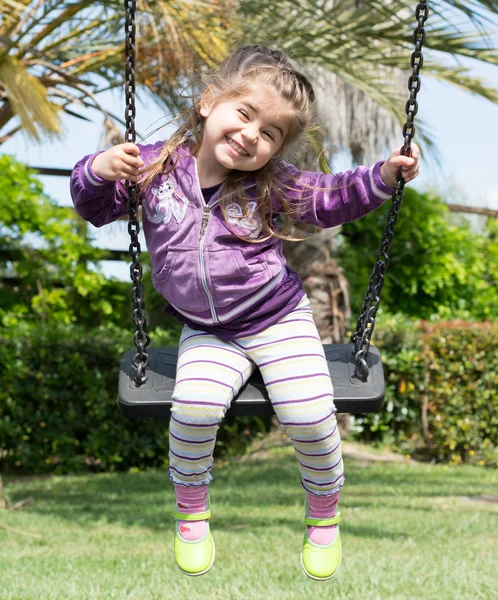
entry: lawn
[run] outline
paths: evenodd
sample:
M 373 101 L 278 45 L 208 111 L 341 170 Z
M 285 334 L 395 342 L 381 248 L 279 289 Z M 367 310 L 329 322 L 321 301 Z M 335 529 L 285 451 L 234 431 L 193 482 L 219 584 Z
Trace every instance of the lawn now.
M 215 566 L 205 577 L 186 578 L 175 566 L 172 554 L 173 526 L 173 492 L 165 471 L 56 477 L 27 480 L 6 480 L 11 503 L 30 496 L 32 501 L 19 510 L 0 510 L 0 600 L 235 600 L 270 599 L 281 600 L 326 599 L 371 600 L 457 600 L 495 599 L 498 585 L 498 472 L 474 467 L 450 467 L 410 463 L 346 460 L 347 483 L 341 495 L 343 562 L 337 577 L 325 583 L 310 581 L 301 571 L 299 555 L 303 532 L 303 496 L 291 447 L 285 446 L 268 450 L 266 454 L 217 464 L 211 494 L 214 513 L 212 528 L 217 550 Z

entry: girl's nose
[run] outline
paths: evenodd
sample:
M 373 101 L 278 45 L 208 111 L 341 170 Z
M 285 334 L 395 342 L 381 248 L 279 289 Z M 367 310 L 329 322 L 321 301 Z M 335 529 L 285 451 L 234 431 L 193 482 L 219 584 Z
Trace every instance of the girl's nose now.
M 256 143 L 258 139 L 258 135 L 259 135 L 256 127 L 252 126 L 253 127 L 246 127 L 243 132 L 244 137 L 249 141 L 254 144 Z

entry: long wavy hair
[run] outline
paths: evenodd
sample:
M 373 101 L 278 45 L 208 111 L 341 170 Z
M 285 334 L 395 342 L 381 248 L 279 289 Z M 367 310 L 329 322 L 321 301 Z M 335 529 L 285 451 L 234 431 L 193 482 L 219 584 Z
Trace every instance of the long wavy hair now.
M 292 215 L 301 210 L 307 194 L 302 194 L 303 184 L 301 184 L 300 202 L 289 202 L 289 195 L 295 188 L 295 181 L 284 175 L 284 158 L 289 150 L 303 142 L 305 134 L 316 129 L 314 107 L 315 94 L 312 85 L 306 76 L 300 72 L 283 52 L 259 45 L 246 45 L 237 49 L 226 58 L 216 71 L 203 77 L 199 98 L 193 97 L 191 106 L 176 119 L 181 123 L 171 137 L 166 141 L 159 155 L 143 171 L 140 188 L 146 190 L 158 175 L 168 174 L 175 168 L 177 159 L 175 150 L 185 144 L 190 144 L 191 154 L 195 155 L 202 142 L 205 118 L 200 114 L 200 99 L 208 88 L 214 104 L 235 98 L 256 86 L 269 88 L 293 105 L 293 116 L 290 128 L 279 151 L 261 168 L 252 172 L 232 170 L 220 188 L 220 205 L 227 223 L 226 209 L 234 201 L 241 206 L 243 212 L 242 219 L 247 213 L 247 199 L 244 184 L 250 176 L 257 188 L 257 205 L 266 239 L 273 237 L 290 240 L 296 239 L 288 235 L 292 225 Z M 284 217 L 278 228 L 274 221 L 274 200 L 279 207 L 278 214 Z M 249 242 L 261 242 L 261 238 L 254 240 L 241 238 Z

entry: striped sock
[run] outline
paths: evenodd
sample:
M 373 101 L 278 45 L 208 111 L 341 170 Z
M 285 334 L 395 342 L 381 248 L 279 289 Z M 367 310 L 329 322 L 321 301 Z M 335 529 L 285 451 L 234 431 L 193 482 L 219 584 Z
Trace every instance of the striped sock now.
M 334 494 L 326 496 L 316 496 L 307 492 L 309 517 L 326 519 L 335 516 L 337 511 L 337 506 L 339 498 L 339 491 Z M 336 525 L 328 526 L 308 526 L 308 538 L 314 543 L 320 545 L 329 545 L 334 541 L 336 533 Z
M 176 496 L 178 511 L 187 514 L 193 514 L 203 512 L 207 509 L 208 485 L 188 486 L 190 487 L 174 484 L 174 488 Z M 195 521 L 178 520 L 178 525 L 181 537 L 188 541 L 195 541 L 200 539 L 206 534 L 207 528 L 207 520 Z

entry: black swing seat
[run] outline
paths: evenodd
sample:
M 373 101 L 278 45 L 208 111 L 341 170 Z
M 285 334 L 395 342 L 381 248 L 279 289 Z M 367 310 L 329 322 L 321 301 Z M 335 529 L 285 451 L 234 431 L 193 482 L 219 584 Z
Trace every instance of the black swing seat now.
M 135 349 L 126 352 L 121 359 L 118 394 L 118 402 L 121 413 L 130 418 L 156 417 L 163 418 L 169 417 L 175 381 L 177 358 L 177 349 L 169 348 L 164 349 L 151 348 L 147 350 L 150 360 L 146 371 L 147 381 L 139 387 L 134 382 L 135 370 L 132 363 L 133 356 L 137 353 Z M 324 348 L 329 370 L 334 385 L 335 402 L 338 412 L 357 414 L 377 411 L 382 408 L 385 392 L 383 370 L 379 352 L 377 348 L 370 346 L 367 361 L 369 372 L 368 380 L 364 382 L 355 376 L 354 344 L 325 344 Z M 230 416 L 259 416 L 275 414 L 270 401 L 260 371 L 256 370 L 234 400 L 226 414 Z

